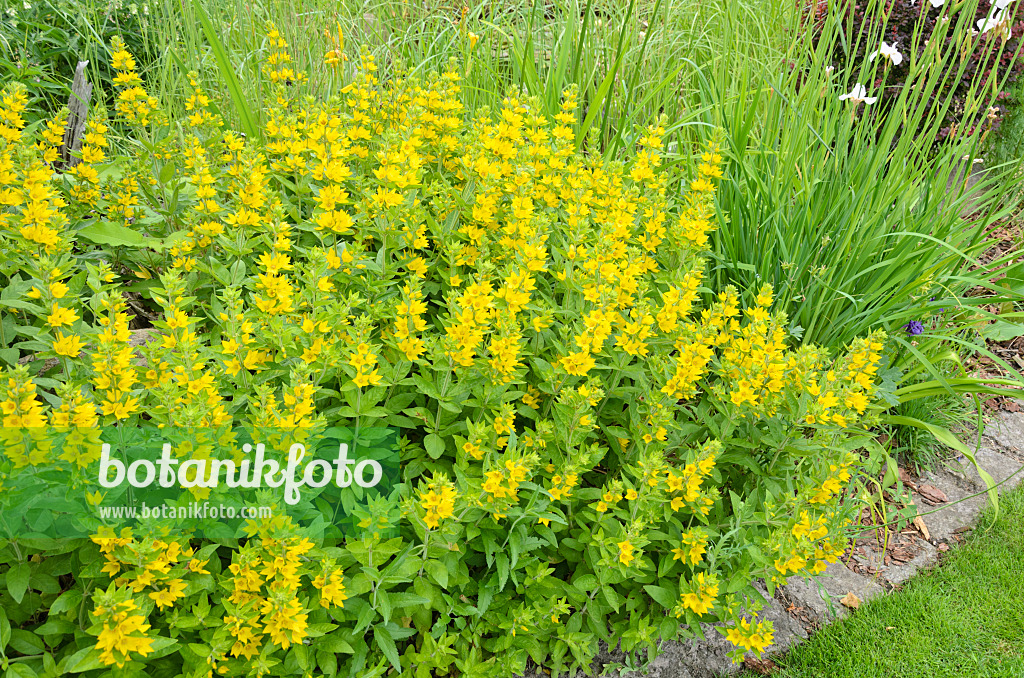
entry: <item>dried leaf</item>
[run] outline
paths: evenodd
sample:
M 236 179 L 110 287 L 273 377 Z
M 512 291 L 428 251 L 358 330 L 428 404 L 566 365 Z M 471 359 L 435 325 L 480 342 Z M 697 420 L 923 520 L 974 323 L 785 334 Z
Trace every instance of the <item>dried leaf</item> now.
M 848 608 L 855 609 L 859 608 L 861 602 L 859 598 L 852 592 L 848 592 L 845 596 L 840 599 L 839 602 Z
M 930 534 L 928 529 L 921 515 L 917 515 L 913 520 L 913 524 L 921 533 L 925 539 L 930 541 Z
M 941 489 L 929 484 L 923 484 L 918 487 L 918 492 L 926 502 L 934 505 L 935 504 L 948 502 L 948 497 Z
M 913 557 L 904 549 L 899 549 L 897 550 L 893 550 L 891 554 L 893 561 L 901 564 L 909 562 Z

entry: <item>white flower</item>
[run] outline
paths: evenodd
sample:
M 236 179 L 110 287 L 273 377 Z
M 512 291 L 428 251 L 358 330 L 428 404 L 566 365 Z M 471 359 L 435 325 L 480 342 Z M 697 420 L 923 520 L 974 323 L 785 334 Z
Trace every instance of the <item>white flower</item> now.
M 1010 26 L 1010 18 L 1007 13 L 1006 6 L 1001 6 L 998 3 L 994 5 L 988 16 L 977 21 L 978 28 L 981 33 L 986 33 L 991 30 L 1000 30 L 1008 40 L 1012 37 L 1012 32 Z
M 1004 10 L 1011 4 L 1016 0 L 994 0 L 993 4 L 996 8 L 1000 10 Z
M 889 59 L 890 59 L 893 65 L 899 65 L 903 60 L 903 55 L 898 51 L 896 42 L 890 45 L 883 41 L 882 42 L 880 48 L 869 55 L 868 60 L 873 62 L 875 58 L 880 55 Z
M 866 97 L 867 91 L 861 83 L 856 83 L 851 92 L 850 93 L 839 96 L 839 101 L 849 100 L 856 105 L 863 102 L 869 106 L 877 101 L 877 97 Z
M 942 6 L 944 4 L 945 0 L 930 0 L 930 3 L 934 9 Z

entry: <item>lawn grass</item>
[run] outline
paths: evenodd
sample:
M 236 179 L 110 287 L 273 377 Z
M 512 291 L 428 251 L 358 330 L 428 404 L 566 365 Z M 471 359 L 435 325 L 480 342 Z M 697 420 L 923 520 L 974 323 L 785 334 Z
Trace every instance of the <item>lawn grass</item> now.
M 993 525 L 989 514 L 964 546 L 955 549 L 939 568 L 917 575 L 901 592 L 874 600 L 842 622 L 832 624 L 776 662 L 780 668 L 771 674 L 777 678 L 868 678 L 1018 678 L 1024 675 L 1024 548 L 1024 491 L 1019 489 L 1001 500 L 1001 513 Z M 746 673 L 743 678 L 753 678 L 754 673 Z

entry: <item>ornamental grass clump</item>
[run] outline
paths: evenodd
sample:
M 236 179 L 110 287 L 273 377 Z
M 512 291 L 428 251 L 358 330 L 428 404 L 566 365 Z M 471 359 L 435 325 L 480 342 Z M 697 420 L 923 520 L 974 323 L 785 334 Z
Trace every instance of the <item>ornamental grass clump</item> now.
M 68 546 L 7 542 L 0 551 L 8 581 L 25 569 L 32 593 L 3 602 L 22 639 L 44 637 L 47 645 L 24 663 L 71 673 L 117 667 L 126 675 L 385 675 L 514 676 L 531 660 L 559 674 L 590 665 L 602 640 L 633 653 L 656 654 L 660 640 L 700 634 L 700 622 L 716 622 L 739 658 L 772 645 L 772 624 L 757 616 L 762 600 L 754 583 L 819 573 L 844 551 L 853 477 L 863 469 L 884 338 L 880 332 L 856 339 L 839 356 L 809 345 L 794 350 L 768 285 L 755 290 L 749 307 L 728 287 L 699 304 L 721 160 L 715 139 L 699 150 L 686 195 L 670 192 L 676 177 L 662 162 L 662 127 L 650 126 L 627 161 L 611 162 L 575 149 L 576 94 L 568 90 L 554 121 L 540 114 L 536 102 L 510 93 L 499 108 L 465 118 L 456 71 L 380 80 L 367 53 L 337 94 L 321 101 L 304 95 L 282 38 L 272 33 L 275 59 L 265 67 L 277 90 L 259 137 L 228 131 L 197 87 L 186 119 L 167 120 L 146 92 L 120 42 L 111 60 L 123 67 L 114 122 L 92 115 L 78 165 L 61 175 L 51 169 L 53 140 L 21 123 L 27 101 L 18 85 L 5 88 L 0 111 L 0 187 L 4 349 L 36 359 L 7 369 L 0 390 L 4 426 L 268 426 L 316 431 L 339 422 L 402 428 L 402 511 L 372 516 L 400 536 L 367 535 L 340 543 L 315 543 L 282 517 L 253 521 L 243 543 L 107 531 Z M 136 141 L 111 142 L 110 128 L 134 123 Z M 153 317 L 146 346 L 136 349 L 131 328 Z

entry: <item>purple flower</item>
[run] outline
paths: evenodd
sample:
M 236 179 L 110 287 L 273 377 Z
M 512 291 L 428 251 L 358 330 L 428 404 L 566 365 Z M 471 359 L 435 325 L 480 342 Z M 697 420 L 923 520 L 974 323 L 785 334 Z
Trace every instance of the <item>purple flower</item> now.
M 909 335 L 914 336 L 922 334 L 924 330 L 922 323 L 918 321 L 912 321 L 902 327 L 906 330 Z

